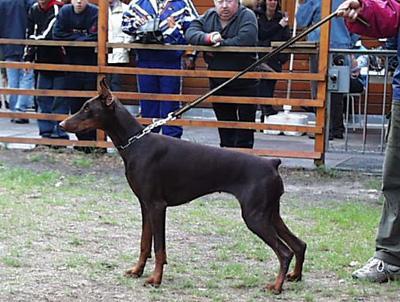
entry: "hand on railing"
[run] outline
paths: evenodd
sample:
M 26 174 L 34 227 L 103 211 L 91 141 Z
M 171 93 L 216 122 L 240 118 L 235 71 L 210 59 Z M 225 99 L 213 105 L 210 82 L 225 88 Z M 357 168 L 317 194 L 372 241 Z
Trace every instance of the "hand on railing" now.
M 220 46 L 221 42 L 223 39 L 220 33 L 218 32 L 212 32 L 207 35 L 206 39 L 208 43 L 209 45 L 210 43 L 213 47 L 217 47 Z

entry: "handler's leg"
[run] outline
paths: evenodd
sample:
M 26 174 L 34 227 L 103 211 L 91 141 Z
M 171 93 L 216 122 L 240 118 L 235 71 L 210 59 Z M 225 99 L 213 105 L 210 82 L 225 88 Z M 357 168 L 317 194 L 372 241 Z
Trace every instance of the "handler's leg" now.
M 383 174 L 383 186 L 382 190 L 385 198 L 385 202 L 376 240 L 376 252 L 375 257 L 393 265 L 400 267 L 400 102 L 392 104 L 391 127 L 387 146 Z
M 383 193 L 385 198 L 382 215 L 376 240 L 376 253 L 363 267 L 352 274 L 353 278 L 375 282 L 385 282 L 391 279 L 400 279 L 400 102 L 395 102 L 392 107 L 391 122 L 389 137 L 386 149 L 383 173 Z

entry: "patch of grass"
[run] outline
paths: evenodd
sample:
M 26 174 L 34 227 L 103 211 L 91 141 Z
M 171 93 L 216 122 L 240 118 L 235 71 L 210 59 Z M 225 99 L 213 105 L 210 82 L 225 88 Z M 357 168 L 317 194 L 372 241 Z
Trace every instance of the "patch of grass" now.
M 75 238 L 71 238 L 71 240 L 69 242 L 70 245 L 75 246 L 81 246 L 85 243 L 84 242 L 82 239 L 74 237 Z
M 374 205 L 368 206 L 354 202 L 348 202 L 332 207 L 308 209 L 304 211 L 297 210 L 297 215 L 307 220 L 311 220 L 314 222 L 312 226 L 297 226 L 292 229 L 300 229 L 303 238 L 308 244 L 307 258 L 312 260 L 312 266 L 308 269 L 313 270 L 333 271 L 341 278 L 348 278 L 349 274 L 352 269 L 349 265 L 353 260 L 362 263 L 370 257 L 374 250 L 374 240 L 380 216 L 380 210 Z
M 7 169 L 3 167 L 0 167 L 0 173 L 2 181 L 2 186 L 3 188 L 15 190 L 14 192 L 23 192 L 27 190 L 32 190 L 33 188 L 51 186 L 58 180 L 59 176 L 57 172 L 52 171 L 48 171 L 40 173 L 36 173 L 32 171 L 18 168 L 11 169 Z
M 367 182 L 367 184 L 366 184 L 368 188 L 375 190 L 380 191 L 382 187 L 382 180 L 379 178 L 370 178 Z
M 48 157 L 44 154 L 40 153 L 35 153 L 37 154 L 33 154 L 28 157 L 28 159 L 32 162 L 42 162 L 46 160 L 47 158 Z
M 69 256 L 65 261 L 65 266 L 70 269 L 78 269 L 80 270 L 87 267 L 91 263 L 89 258 L 87 256 L 81 255 L 71 255 L 73 256 Z
M 1 258 L 2 263 L 7 266 L 11 267 L 18 268 L 22 266 L 22 262 L 21 259 L 11 256 L 5 256 Z
M 340 172 L 336 169 L 332 169 L 325 167 L 327 166 L 322 165 L 320 166 L 318 166 L 316 170 L 318 175 L 321 177 L 336 178 L 337 178 L 340 176 Z
M 91 157 L 87 156 L 81 156 L 76 158 L 72 161 L 73 165 L 79 168 L 88 168 L 92 166 L 93 164 L 93 159 Z
M 0 164 L 0 279 L 4 281 L 0 289 L 1 297 L 13 291 L 12 299 L 19 299 L 18 295 L 37 285 L 37 278 L 19 268 L 29 266 L 31 272 L 51 276 L 52 282 L 48 283 L 48 292 L 65 287 L 64 291 L 71 299 L 83 292 L 79 284 L 84 284 L 86 292 L 96 293 L 95 299 L 101 297 L 118 301 L 290 301 L 370 301 L 395 301 L 399 299 L 400 282 L 391 282 L 385 285 L 366 284 L 353 281 L 350 276 L 355 267 L 354 263 L 362 264 L 373 254 L 375 234 L 382 207 L 374 201 L 368 202 L 359 196 L 341 198 L 332 193 L 328 198 L 322 194 L 317 204 L 307 200 L 307 194 L 301 191 L 301 172 L 297 172 L 296 184 L 300 189 L 284 195 L 282 206 L 282 216 L 292 231 L 308 244 L 303 278 L 304 282 L 294 283 L 285 282 L 283 293 L 277 297 L 262 290 L 266 284 L 274 281 L 279 267 L 277 258 L 271 249 L 248 229 L 242 219 L 238 202 L 231 196 L 223 194 L 204 197 L 187 205 L 168 209 L 166 234 L 168 263 L 165 270 L 163 287 L 156 289 L 141 286 L 154 268 L 154 251 L 141 279 L 125 278 L 123 272 L 137 261 L 140 248 L 140 235 L 141 225 L 140 208 L 129 189 L 125 179 L 90 173 L 63 175 L 51 171 L 40 173 L 34 171 L 16 168 L 6 168 Z M 334 178 L 334 183 L 339 184 L 341 172 L 327 172 L 310 173 L 306 183 L 310 183 L 315 174 L 319 173 L 317 181 L 321 183 L 321 191 Z M 366 190 L 380 185 L 380 178 L 372 178 L 364 181 Z M 87 167 L 98 164 L 95 157 L 89 157 L 91 163 Z M 71 155 L 79 162 L 81 155 Z M 16 279 L 6 277 L 15 275 L 19 284 L 14 283 Z M 30 161 L 42 161 L 39 156 Z M 78 164 L 80 168 L 89 163 Z

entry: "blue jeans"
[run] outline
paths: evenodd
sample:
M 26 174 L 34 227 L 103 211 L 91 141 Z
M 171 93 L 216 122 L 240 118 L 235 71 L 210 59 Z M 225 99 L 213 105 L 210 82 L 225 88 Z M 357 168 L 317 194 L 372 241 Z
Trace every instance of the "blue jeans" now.
M 34 88 L 34 81 L 33 70 L 29 70 L 25 71 L 21 69 L 14 69 L 8 68 L 6 69 L 8 81 L 8 88 L 32 89 Z M 21 111 L 25 112 L 29 108 L 33 106 L 33 96 L 27 95 L 17 95 L 13 94 L 15 95 L 10 95 L 9 99 L 10 111 Z M 6 59 L 6 61 L 16 61 L 11 59 Z
M 181 78 L 176 76 L 141 75 L 137 76 L 139 93 L 154 93 L 177 94 L 181 93 Z M 180 105 L 179 102 L 173 101 L 156 101 L 142 100 L 140 102 L 142 118 L 165 118 L 169 113 L 178 109 Z M 156 61 L 137 61 L 137 67 L 148 68 L 179 69 L 181 69 L 181 62 L 179 57 L 179 60 L 174 60 L 162 62 Z M 161 128 L 162 134 L 178 138 L 182 137 L 182 127 L 178 126 L 163 125 Z M 160 128 L 155 128 L 153 132 L 159 132 Z
M 69 103 L 64 97 L 42 96 L 37 96 L 38 111 L 41 113 L 69 114 Z M 60 73 L 48 72 L 39 72 L 38 74 L 37 89 L 56 90 L 63 90 L 65 86 L 65 79 L 64 74 Z M 68 135 L 62 130 L 58 126 L 59 122 L 55 121 L 47 120 L 38 120 L 39 134 L 43 137 L 59 138 L 68 139 Z

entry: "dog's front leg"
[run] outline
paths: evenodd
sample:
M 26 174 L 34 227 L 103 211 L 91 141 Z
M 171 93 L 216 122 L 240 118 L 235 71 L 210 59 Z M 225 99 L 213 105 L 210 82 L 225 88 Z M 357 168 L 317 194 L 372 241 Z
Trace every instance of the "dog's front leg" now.
M 142 230 L 141 239 L 140 252 L 139 259 L 136 265 L 135 265 L 124 274 L 130 277 L 136 278 L 140 277 L 143 273 L 146 263 L 147 259 L 151 257 L 152 236 L 151 223 L 147 212 L 144 206 L 141 204 L 142 220 Z
M 167 262 L 166 252 L 165 237 L 165 230 L 166 210 L 165 206 L 158 205 L 149 209 L 149 216 L 153 233 L 154 241 L 155 263 L 155 268 L 152 275 L 147 279 L 145 284 L 148 284 L 157 287 L 161 284 L 163 272 L 163 267 Z

